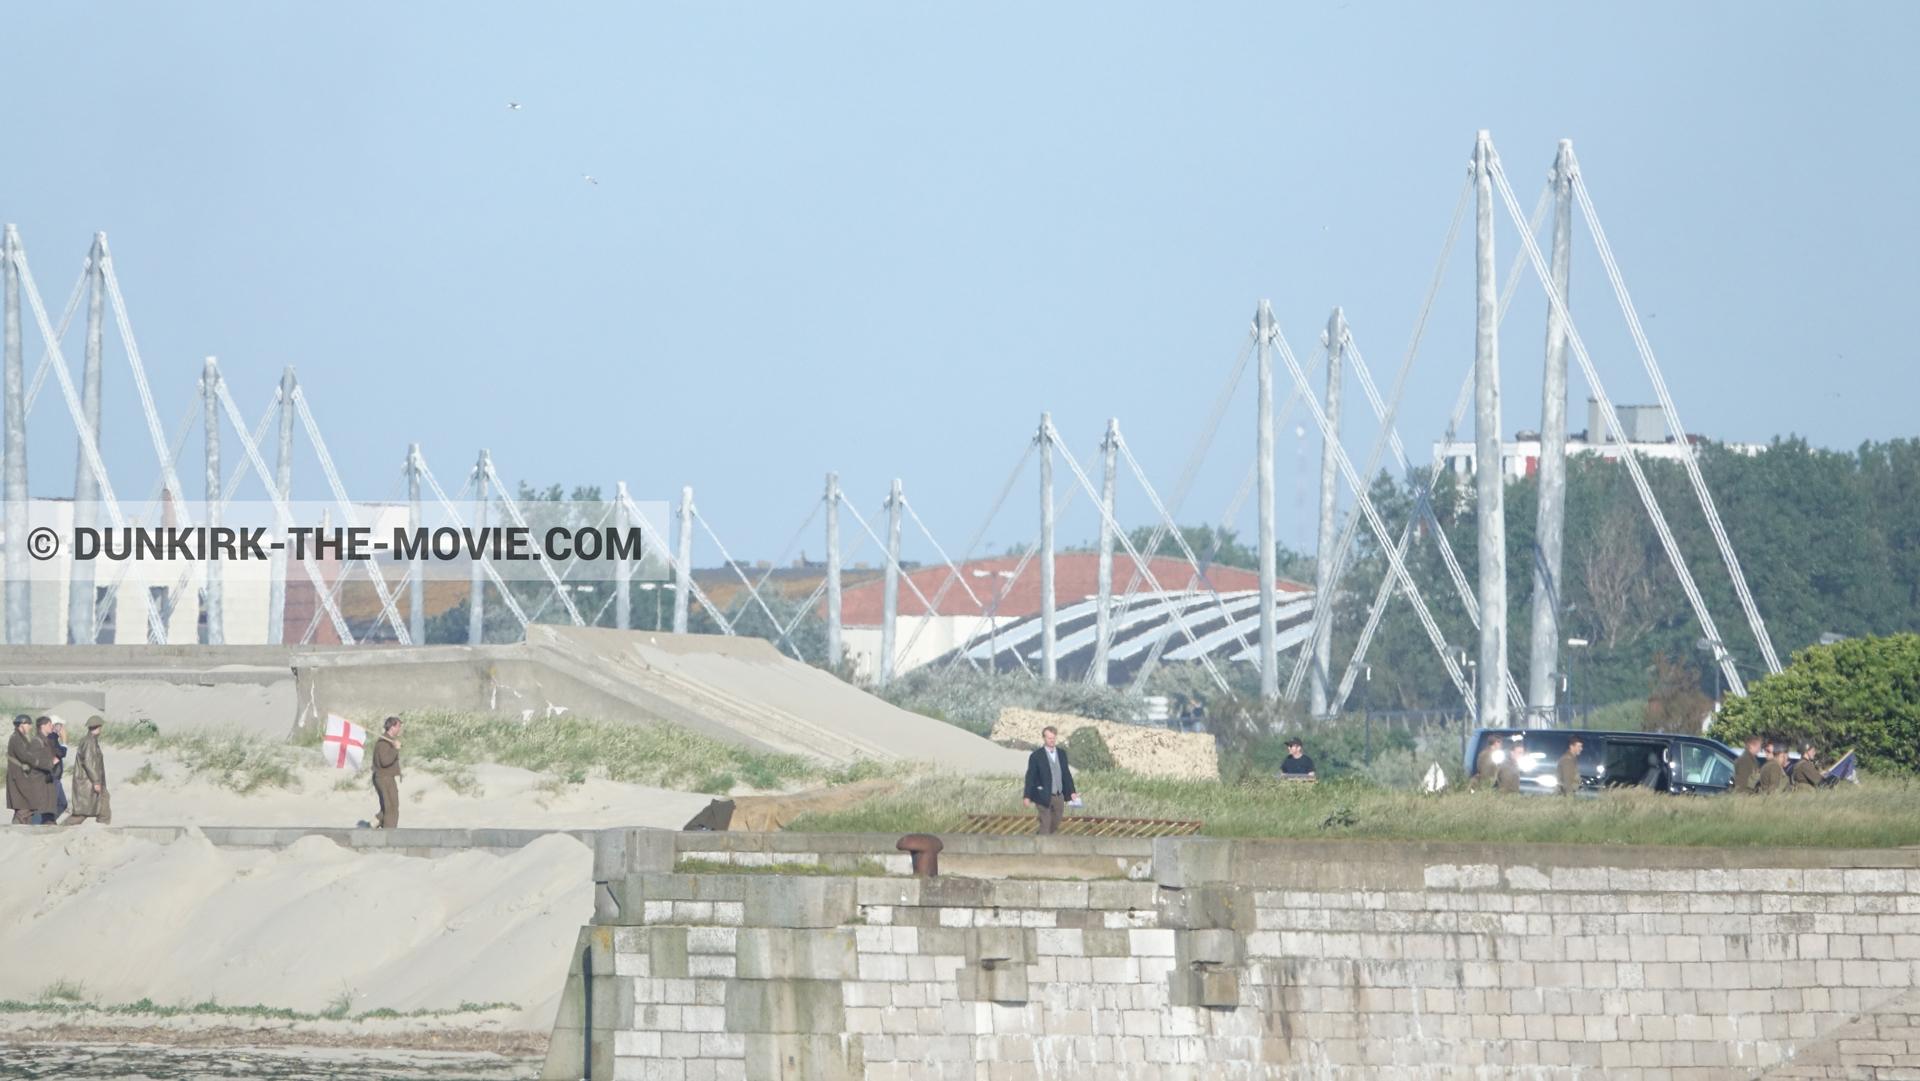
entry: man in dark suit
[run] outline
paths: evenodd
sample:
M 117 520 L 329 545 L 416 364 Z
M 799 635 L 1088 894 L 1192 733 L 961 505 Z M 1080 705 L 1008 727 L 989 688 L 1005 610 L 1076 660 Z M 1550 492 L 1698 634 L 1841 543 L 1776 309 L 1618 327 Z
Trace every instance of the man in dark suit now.
M 1037 809 L 1039 834 L 1055 833 L 1063 818 L 1066 804 L 1075 797 L 1076 791 L 1068 763 L 1067 748 L 1057 746 L 1058 734 L 1056 727 L 1048 726 L 1042 732 L 1043 746 L 1034 750 L 1030 756 L 1023 793 L 1024 805 Z

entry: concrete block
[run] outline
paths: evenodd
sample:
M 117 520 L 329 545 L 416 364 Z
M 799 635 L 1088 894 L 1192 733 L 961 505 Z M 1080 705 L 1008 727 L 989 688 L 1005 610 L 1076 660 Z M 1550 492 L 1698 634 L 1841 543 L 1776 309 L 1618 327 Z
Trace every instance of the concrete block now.
M 750 876 L 745 888 L 744 922 L 751 927 L 810 928 L 834 927 L 851 921 L 856 913 L 856 881 L 848 878 L 777 876 Z
M 911 906 L 920 904 L 921 886 L 925 880 L 917 878 L 863 878 L 856 879 L 856 895 L 858 904 L 862 906 Z
M 1153 910 L 1160 902 L 1163 892 L 1156 884 L 1149 882 L 1096 881 L 1088 883 L 1088 908 L 1100 910 L 1129 910 L 1138 909 Z
M 1205 929 L 1185 932 L 1178 936 L 1177 943 L 1184 949 L 1176 949 L 1176 957 L 1187 964 L 1198 963 L 1233 965 L 1239 962 L 1239 937 L 1234 931 L 1225 929 Z
M 851 928 L 805 929 L 746 927 L 738 930 L 736 940 L 737 974 L 744 979 L 796 979 L 850 980 L 858 977 L 855 931 Z
M 987 927 L 974 929 L 967 956 L 969 964 L 989 961 L 1027 964 L 1034 953 L 1028 947 L 1029 931 L 1015 927 Z
M 866 1037 L 816 1034 L 754 1034 L 745 1037 L 744 1081 L 862 1081 L 867 1072 L 864 1052 Z
M 1236 842 L 1227 839 L 1194 837 L 1163 837 L 1154 839 L 1153 866 L 1155 883 L 1163 888 L 1182 889 L 1211 884 L 1230 884 L 1233 880 Z
M 609 882 L 632 874 L 672 872 L 676 857 L 676 832 L 667 830 L 638 828 L 593 830 L 594 876 L 596 882 Z
M 840 980 L 780 979 L 768 980 L 736 979 L 727 982 L 724 1012 L 724 1032 L 770 1034 L 812 1034 L 845 1032 L 845 1009 Z

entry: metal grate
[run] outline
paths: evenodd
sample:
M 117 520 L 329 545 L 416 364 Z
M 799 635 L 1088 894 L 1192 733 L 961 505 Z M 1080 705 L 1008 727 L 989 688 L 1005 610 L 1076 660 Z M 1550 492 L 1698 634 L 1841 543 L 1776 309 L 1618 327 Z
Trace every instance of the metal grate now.
M 1182 836 L 1197 834 L 1203 825 L 1201 821 L 1189 821 L 1093 817 L 1064 817 L 1057 832 L 1061 835 L 1131 837 Z M 1038 818 L 1033 815 L 995 814 L 970 814 L 951 832 L 967 834 L 1010 835 L 1037 834 Z

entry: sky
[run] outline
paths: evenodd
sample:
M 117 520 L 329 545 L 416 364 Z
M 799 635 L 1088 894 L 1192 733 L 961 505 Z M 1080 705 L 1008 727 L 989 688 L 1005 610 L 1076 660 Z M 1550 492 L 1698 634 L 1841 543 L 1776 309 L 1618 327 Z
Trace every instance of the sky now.
M 1400 368 L 1460 194 L 1477 129 L 1489 130 L 1521 204 L 1531 212 L 1560 139 L 1568 137 L 1687 430 L 1738 443 L 1798 434 L 1823 447 L 1914 436 L 1915 345 L 1904 332 L 1920 278 L 1913 182 L 1920 111 L 1920 7 L 1888 4 L 1385 5 L 1283 4 L 639 4 L 15 5 L 7 8 L 0 216 L 16 225 L 46 304 L 61 307 L 96 231 L 105 231 L 164 428 L 179 426 L 210 354 L 253 423 L 292 364 L 349 491 L 362 500 L 390 494 L 412 441 L 451 494 L 484 446 L 509 483 L 628 486 L 637 499 L 675 500 L 682 485 L 737 559 L 821 558 L 821 519 L 796 534 L 832 470 L 862 515 L 876 511 L 892 478 L 949 556 L 1030 542 L 1040 500 L 1032 461 L 982 527 L 1045 411 L 1076 458 L 1090 460 L 1110 416 L 1162 499 L 1176 486 L 1264 298 L 1303 364 L 1337 304 L 1383 390 Z M 1408 380 L 1398 427 L 1415 464 L 1427 463 L 1473 357 L 1471 219 L 1451 255 Z M 1583 224 L 1572 263 L 1574 317 L 1616 402 L 1655 400 Z M 1545 295 L 1529 274 L 1501 331 L 1503 433 L 1539 426 Z M 117 334 L 108 333 L 104 454 L 123 499 L 145 497 L 158 463 Z M 1242 379 L 1178 518 L 1218 521 L 1254 458 L 1254 377 Z M 1280 538 L 1310 549 L 1321 440 L 1299 409 L 1276 440 Z M 71 494 L 75 431 L 51 381 L 29 420 L 33 494 Z M 1349 381 L 1343 443 L 1362 466 L 1377 427 Z M 1123 467 L 1118 515 L 1128 527 L 1152 521 L 1152 503 Z M 1061 515 L 1062 543 L 1091 540 L 1098 523 L 1084 494 Z M 294 494 L 324 499 L 324 477 L 303 438 Z M 1502 205 L 1494 248 L 1503 282 L 1519 245 Z M 202 472 L 196 432 L 180 465 L 191 492 Z M 938 558 L 909 520 L 906 557 Z M 1573 427 L 1584 425 L 1587 386 L 1575 373 Z M 44 349 L 28 312 L 28 373 Z M 695 563 L 720 562 L 702 533 Z M 62 345 L 77 372 L 82 333 Z

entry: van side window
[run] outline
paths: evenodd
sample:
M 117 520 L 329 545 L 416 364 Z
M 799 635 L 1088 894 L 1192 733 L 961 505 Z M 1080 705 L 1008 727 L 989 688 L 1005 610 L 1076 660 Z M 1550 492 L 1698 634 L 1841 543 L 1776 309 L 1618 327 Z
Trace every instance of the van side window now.
M 1681 745 L 1681 770 L 1685 784 L 1724 788 L 1731 785 L 1735 763 L 1731 757 L 1710 746 L 1688 742 Z

